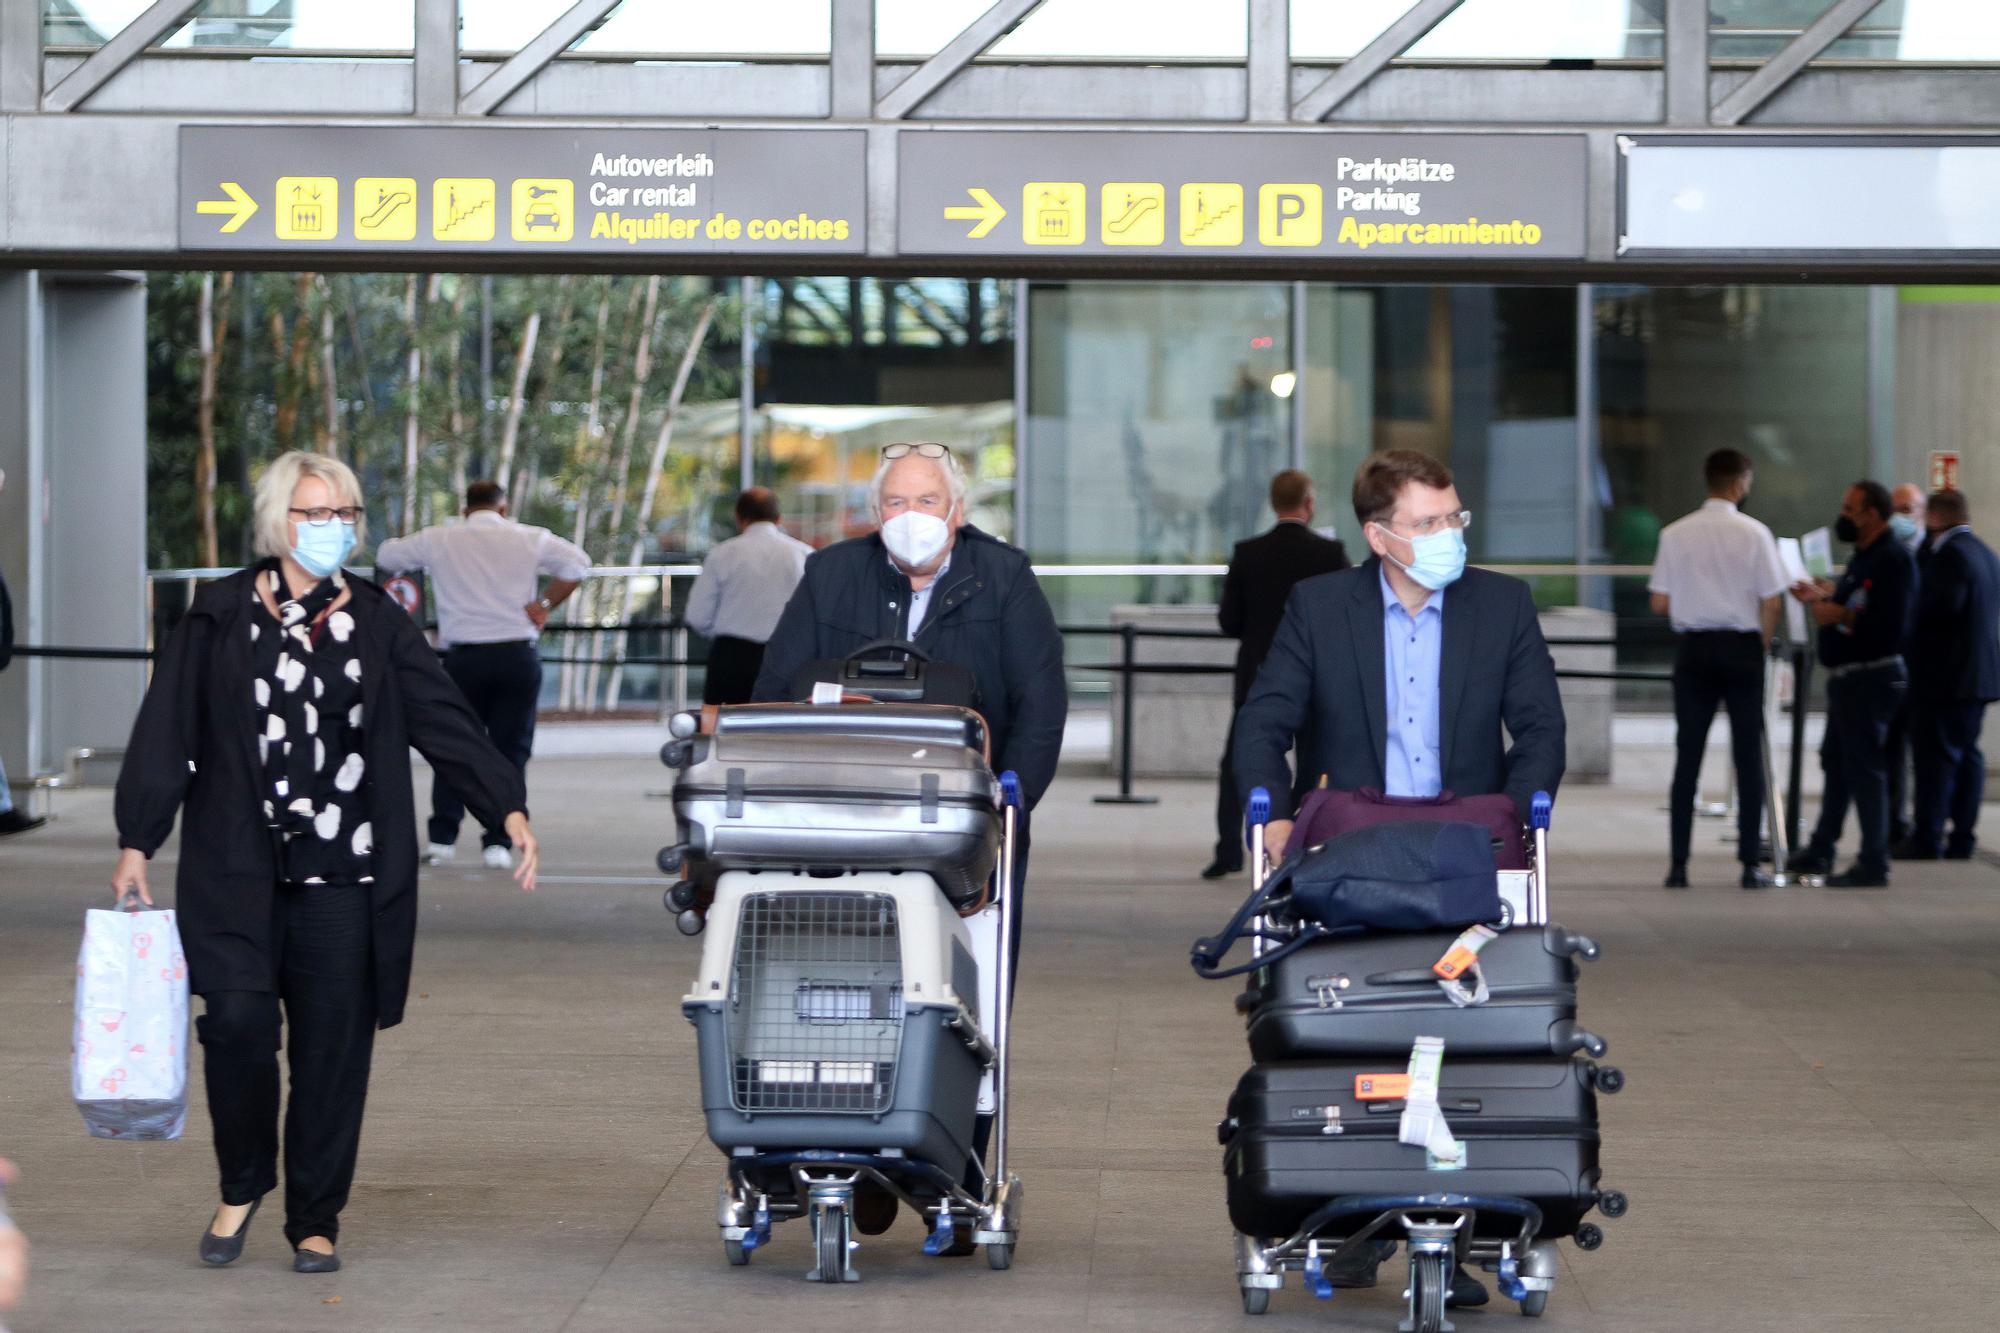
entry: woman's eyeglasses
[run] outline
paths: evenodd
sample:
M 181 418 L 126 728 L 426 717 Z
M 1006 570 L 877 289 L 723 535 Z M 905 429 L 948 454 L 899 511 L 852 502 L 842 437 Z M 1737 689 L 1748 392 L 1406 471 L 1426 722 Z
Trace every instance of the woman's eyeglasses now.
M 883 459 L 894 460 L 913 454 L 928 459 L 943 459 L 951 453 L 948 447 L 939 443 L 900 443 L 884 446 L 881 452 Z
M 311 526 L 324 526 L 337 519 L 343 523 L 355 523 L 365 511 L 358 506 L 336 508 L 324 507 L 303 508 L 291 507 L 288 512 Z

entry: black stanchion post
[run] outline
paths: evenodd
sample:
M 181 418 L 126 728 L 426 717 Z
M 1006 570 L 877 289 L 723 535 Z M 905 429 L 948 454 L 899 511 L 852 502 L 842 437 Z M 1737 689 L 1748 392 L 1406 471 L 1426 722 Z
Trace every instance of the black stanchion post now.
M 1800 847 L 1799 834 L 1802 821 L 1802 776 L 1807 712 L 1810 695 L 1813 654 L 1809 647 L 1798 646 L 1793 649 L 1794 682 L 1789 767 L 1789 781 L 1786 806 L 1786 845 L 1795 851 Z
M 1134 795 L 1132 791 L 1133 761 L 1134 697 L 1136 677 L 1136 625 L 1129 623 L 1119 626 L 1122 646 L 1119 670 L 1122 691 L 1120 740 L 1118 764 L 1119 791 L 1115 794 L 1095 796 L 1093 802 L 1101 804 L 1155 804 L 1159 798 L 1152 796 Z

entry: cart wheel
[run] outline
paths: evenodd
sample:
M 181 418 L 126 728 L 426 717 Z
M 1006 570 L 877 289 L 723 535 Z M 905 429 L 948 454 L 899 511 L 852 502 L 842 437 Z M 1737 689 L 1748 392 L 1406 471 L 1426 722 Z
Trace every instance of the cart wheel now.
M 820 1206 L 815 1215 L 815 1243 L 818 1281 L 837 1286 L 847 1280 L 850 1244 L 851 1214 L 844 1205 Z
M 1603 1194 L 1599 1202 L 1599 1208 L 1607 1218 L 1615 1219 L 1623 1216 L 1629 1210 L 1629 1199 L 1620 1191 L 1610 1191 Z
M 725 1239 L 723 1245 L 727 1261 L 730 1266 L 747 1266 L 750 1261 L 750 1253 L 745 1248 L 741 1240 Z
M 1546 1310 L 1549 1294 L 1547 1290 L 1538 1290 L 1527 1293 L 1519 1303 L 1519 1312 L 1522 1316 L 1530 1318 L 1539 1318 Z
M 1254 1316 L 1263 1315 L 1268 1311 L 1271 1300 L 1271 1289 L 1263 1287 L 1243 1287 L 1241 1291 L 1242 1303 L 1245 1314 Z
M 1451 1276 L 1451 1256 L 1447 1254 L 1419 1254 L 1412 1259 L 1411 1266 L 1413 1332 L 1418 1333 L 1441 1333 L 1445 1320 L 1445 1311 Z
M 1014 1242 L 1006 1243 L 989 1243 L 984 1248 L 989 1268 L 995 1271 L 1005 1271 L 1011 1268 L 1014 1252 Z

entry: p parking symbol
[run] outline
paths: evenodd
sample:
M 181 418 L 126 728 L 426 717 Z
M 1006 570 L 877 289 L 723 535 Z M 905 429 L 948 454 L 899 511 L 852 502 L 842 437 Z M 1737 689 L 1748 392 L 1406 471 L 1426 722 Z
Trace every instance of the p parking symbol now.
M 1259 186 L 1258 221 L 1259 240 L 1262 245 L 1276 247 L 1311 247 L 1321 244 L 1323 233 L 1323 193 L 1320 185 L 1313 183 L 1274 183 Z

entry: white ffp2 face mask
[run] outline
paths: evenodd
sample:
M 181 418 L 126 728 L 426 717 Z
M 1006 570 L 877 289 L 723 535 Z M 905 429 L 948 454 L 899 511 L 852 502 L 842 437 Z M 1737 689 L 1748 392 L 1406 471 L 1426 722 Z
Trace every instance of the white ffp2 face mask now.
M 931 514 L 910 510 L 897 515 L 882 524 L 881 533 L 885 545 L 893 557 L 906 568 L 919 569 L 927 565 L 944 551 L 950 539 L 951 529 L 944 519 Z

